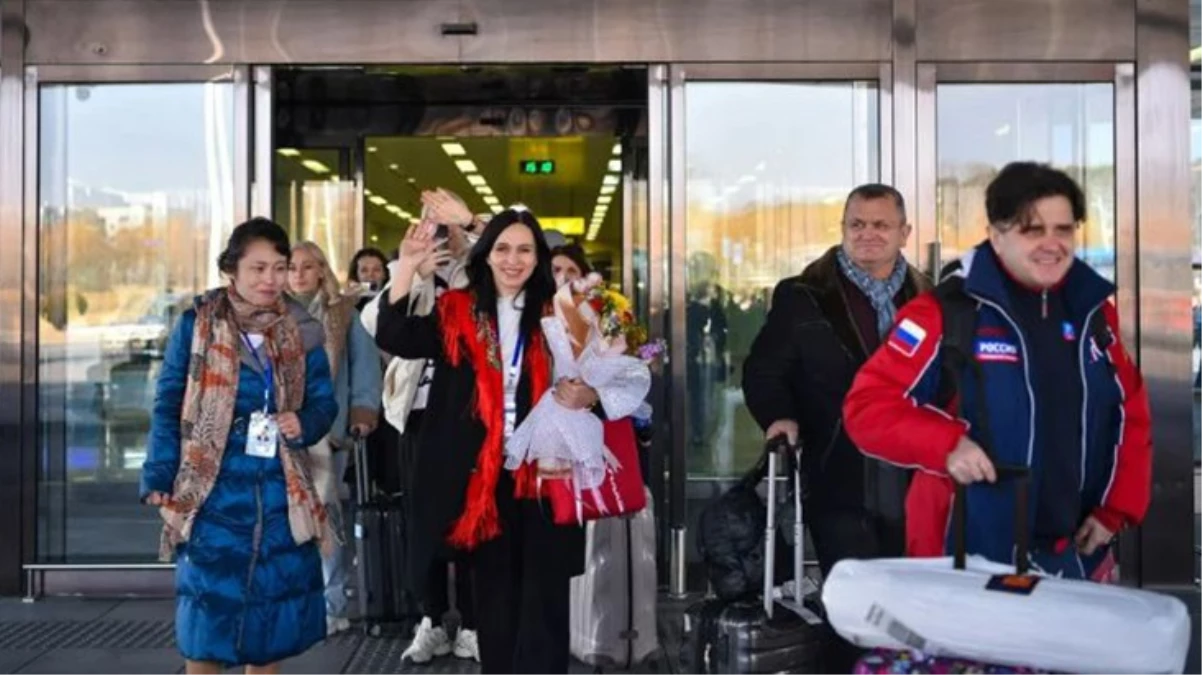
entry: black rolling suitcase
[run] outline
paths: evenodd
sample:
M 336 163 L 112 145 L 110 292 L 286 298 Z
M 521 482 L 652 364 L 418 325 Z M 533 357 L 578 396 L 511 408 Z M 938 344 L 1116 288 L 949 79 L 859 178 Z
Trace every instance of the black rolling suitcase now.
M 405 586 L 406 547 L 407 543 L 405 494 L 387 494 L 373 489 L 369 474 L 365 439 L 356 436 L 354 444 L 355 488 L 355 511 L 354 530 L 359 610 L 368 635 L 379 635 L 386 631 L 408 633 L 419 617 L 416 604 Z
M 774 596 L 777 498 L 776 481 L 779 453 L 792 465 L 794 506 L 795 510 L 793 570 L 794 588 L 802 588 L 804 548 L 800 486 L 799 453 L 794 450 L 790 458 L 786 445 L 776 441 L 769 443 L 767 525 L 765 532 L 765 568 L 763 597 L 760 601 L 708 599 L 686 610 L 681 665 L 684 672 L 703 673 L 824 673 L 821 657 L 832 632 L 820 617 L 820 611 L 815 601 L 799 599 L 777 600 Z

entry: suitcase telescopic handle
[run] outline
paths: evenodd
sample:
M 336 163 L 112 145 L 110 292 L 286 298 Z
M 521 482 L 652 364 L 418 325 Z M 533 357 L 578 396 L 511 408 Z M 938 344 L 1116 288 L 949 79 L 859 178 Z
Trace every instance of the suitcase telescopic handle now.
M 803 578 L 804 540 L 801 498 L 800 469 L 801 445 L 792 446 L 784 436 L 777 436 L 768 440 L 765 451 L 768 457 L 767 484 L 767 519 L 765 531 L 765 553 L 763 591 L 764 610 L 768 618 L 772 618 L 774 607 L 773 591 L 775 584 L 775 558 L 777 502 L 776 495 L 776 482 L 779 458 L 784 457 L 787 465 L 791 463 L 793 475 L 793 489 L 795 513 L 794 532 L 794 557 L 793 564 L 795 592 L 799 606 Z
M 988 410 L 979 410 L 976 416 L 977 444 L 994 465 L 999 487 L 1002 483 L 1013 482 L 1015 487 L 1014 528 L 1014 553 L 1016 572 L 1021 575 L 1029 572 L 1029 496 L 1030 470 L 1028 466 L 999 464 L 995 453 Z M 954 567 L 961 570 L 965 568 L 967 549 L 967 487 L 956 481 L 954 490 L 952 519 Z M 960 389 L 963 379 L 960 375 L 965 367 L 972 373 L 977 406 L 983 406 L 987 400 L 984 371 L 977 359 L 967 356 L 959 349 L 944 350 L 956 376 L 956 390 Z
M 1028 519 L 1030 472 L 1028 466 L 1016 465 L 995 465 L 998 482 L 1013 482 L 1015 487 L 1014 530 L 1015 549 L 1014 553 L 1016 572 L 1021 575 L 1029 572 L 1029 528 Z M 955 486 L 952 519 L 954 555 L 954 568 L 960 570 L 965 569 L 967 553 L 967 486 L 957 482 Z
M 366 438 L 356 429 L 352 429 L 351 436 L 353 443 L 356 488 L 355 493 L 356 505 L 362 506 L 368 503 L 370 481 L 366 449 Z

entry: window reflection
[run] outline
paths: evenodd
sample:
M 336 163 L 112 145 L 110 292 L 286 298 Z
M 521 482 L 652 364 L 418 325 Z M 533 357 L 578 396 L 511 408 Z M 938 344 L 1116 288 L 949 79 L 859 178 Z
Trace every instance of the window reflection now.
M 1195 463 L 1202 463 L 1202 386 L 1202 70 L 1195 61 L 1191 77 L 1191 194 L 1194 219 L 1192 266 L 1193 274 L 1192 328 L 1193 332 L 1193 413 L 1194 417 Z M 1194 19 L 1195 31 L 1197 27 L 1197 18 L 1195 14 Z
M 984 239 L 987 224 L 984 195 L 987 185 L 1006 163 L 1019 160 L 1047 162 L 1067 172 L 1084 188 L 1088 218 L 1080 233 L 1078 255 L 1109 279 L 1114 279 L 1115 249 L 1114 95 L 1111 83 L 1082 83 L 1078 84 L 940 84 L 937 91 L 938 184 L 937 217 L 945 264 Z
M 338 279 L 347 279 L 350 261 L 357 249 L 359 240 L 356 206 L 356 183 L 349 179 L 350 153 L 348 149 L 305 149 L 281 148 L 276 151 L 274 171 L 275 218 L 288 232 L 292 241 L 312 241 L 322 247 Z
M 878 174 L 878 97 L 874 83 L 775 83 L 699 82 L 686 84 L 687 257 L 686 276 L 688 469 L 690 478 L 725 478 L 749 469 L 761 453 L 764 436 L 743 405 L 739 374 L 750 345 L 765 320 L 773 286 L 783 278 L 794 275 L 840 240 L 840 218 L 845 195 L 858 184 L 875 180 Z
M 221 283 L 215 260 L 233 226 L 232 84 L 212 83 L 49 85 L 40 90 L 39 275 L 39 559 L 72 562 L 87 560 L 154 560 L 160 523 L 154 510 L 137 504 L 138 487 L 158 371 L 169 328 L 194 294 Z

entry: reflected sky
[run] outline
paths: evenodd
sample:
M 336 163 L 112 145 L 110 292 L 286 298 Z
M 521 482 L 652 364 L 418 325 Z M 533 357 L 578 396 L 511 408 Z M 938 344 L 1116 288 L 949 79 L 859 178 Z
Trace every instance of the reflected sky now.
M 67 183 L 86 189 L 139 193 L 152 192 L 191 193 L 208 188 L 212 159 L 207 143 L 226 145 L 231 154 L 233 109 L 229 84 L 150 84 L 54 85 L 42 87 L 41 112 L 43 131 L 43 162 L 61 163 L 41 185 L 41 203 L 62 204 Z
M 1115 154 L 1114 89 L 1111 83 L 1017 84 L 989 83 L 981 84 L 940 84 L 937 89 L 938 227 L 945 262 L 980 241 L 986 232 L 985 191 L 989 182 L 1005 164 L 1015 161 L 1039 161 L 1064 170 L 1080 184 L 1086 196 L 1087 217 L 1079 238 L 1079 255 L 1110 279 L 1114 276 L 1114 240 L 1116 229 L 1114 160 Z
M 687 146 L 689 201 L 712 199 L 721 195 L 728 198 L 712 207 L 738 210 L 754 203 L 785 201 L 799 196 L 818 197 L 845 194 L 849 187 L 868 180 L 877 170 L 879 151 L 876 130 L 878 126 L 878 99 L 875 83 L 843 83 L 697 82 L 686 85 L 685 123 L 687 139 L 698 139 Z M 745 187 L 753 183 L 768 183 L 796 188 L 768 193 Z
M 999 167 L 1018 158 L 1067 166 L 1083 162 L 1087 166 L 1108 166 L 1114 163 L 1114 110 L 1113 85 L 1106 83 L 1075 84 L 991 84 L 941 84 L 938 88 L 938 149 L 942 175 L 944 166 L 973 164 Z

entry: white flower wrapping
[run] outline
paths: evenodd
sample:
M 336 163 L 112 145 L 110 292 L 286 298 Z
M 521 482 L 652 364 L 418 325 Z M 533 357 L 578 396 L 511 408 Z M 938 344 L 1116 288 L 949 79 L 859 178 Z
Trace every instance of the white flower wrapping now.
M 542 318 L 542 329 L 553 360 L 554 382 L 566 378 L 578 378 L 596 390 L 607 419 L 614 420 L 629 416 L 642 407 L 650 388 L 651 378 L 648 366 L 639 358 L 625 355 L 625 340 L 608 341 L 599 333 L 599 318 L 586 301 L 578 303 L 572 291 L 581 292 L 580 286 L 564 285 L 554 298 L 555 315 Z M 537 463 L 540 475 L 560 475 L 570 470 L 577 499 L 582 492 L 599 488 L 604 481 L 608 467 L 617 462 L 604 444 L 603 422 L 590 410 L 572 410 L 560 405 L 548 390 L 508 439 L 505 446 L 505 469 L 512 471 L 527 463 Z

